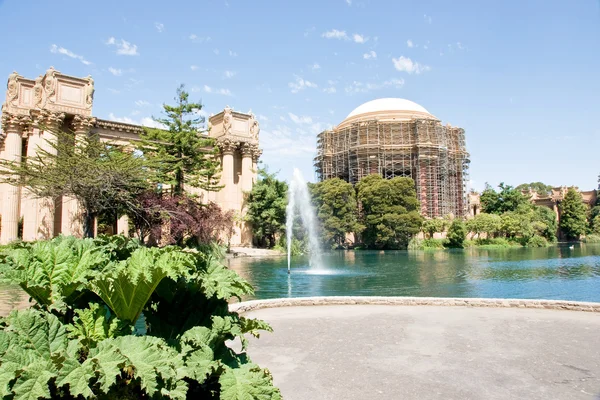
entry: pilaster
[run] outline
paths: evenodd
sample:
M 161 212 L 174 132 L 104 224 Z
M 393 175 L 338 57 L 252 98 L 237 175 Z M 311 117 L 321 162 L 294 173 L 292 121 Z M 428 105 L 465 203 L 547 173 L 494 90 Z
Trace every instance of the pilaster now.
M 0 241 L 3 245 L 9 243 L 18 239 L 18 226 L 20 214 L 20 189 L 18 186 L 6 184 L 3 188 L 2 205 L 2 215 Z M 29 116 L 20 115 L 4 112 L 2 115 L 2 127 L 5 135 L 4 142 L 3 161 L 8 162 L 20 162 L 22 157 L 22 138 L 25 127 L 29 124 L 30 120 Z

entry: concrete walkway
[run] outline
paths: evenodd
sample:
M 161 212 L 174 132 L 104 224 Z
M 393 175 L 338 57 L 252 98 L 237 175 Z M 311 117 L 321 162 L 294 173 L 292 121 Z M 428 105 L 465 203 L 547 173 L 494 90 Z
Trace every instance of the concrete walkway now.
M 276 332 L 262 334 L 260 339 L 251 339 L 249 354 L 254 361 L 271 371 L 286 400 L 305 399 L 508 399 L 600 399 L 600 313 L 520 308 L 482 308 L 443 306 L 334 305 L 326 306 L 269 308 L 248 312 L 246 316 L 264 319 L 272 325 Z

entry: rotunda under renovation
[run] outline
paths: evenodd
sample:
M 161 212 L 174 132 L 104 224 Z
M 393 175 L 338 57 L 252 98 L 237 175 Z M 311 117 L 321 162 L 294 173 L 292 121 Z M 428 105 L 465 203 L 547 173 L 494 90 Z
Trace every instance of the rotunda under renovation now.
M 423 107 L 411 101 L 397 98 L 383 98 L 364 103 L 355 109 L 335 128 L 321 132 L 317 138 L 317 155 L 314 161 L 318 180 L 323 180 L 337 177 L 354 184 L 367 175 L 378 174 L 386 178 L 400 177 L 411 177 L 415 182 L 417 195 L 423 217 L 441 217 L 450 214 L 457 216 L 465 216 L 467 211 L 466 192 L 466 182 L 468 178 L 469 155 L 466 149 L 464 129 L 448 124 L 444 126 L 440 121 Z

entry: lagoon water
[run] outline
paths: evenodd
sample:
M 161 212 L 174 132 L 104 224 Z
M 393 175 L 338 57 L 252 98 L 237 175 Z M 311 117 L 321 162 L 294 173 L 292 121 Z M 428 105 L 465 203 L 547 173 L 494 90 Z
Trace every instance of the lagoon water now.
M 292 259 L 291 275 L 287 275 L 287 261 L 285 257 L 257 259 L 239 258 L 227 260 L 229 267 L 239 273 L 255 287 L 255 298 L 262 299 L 287 297 L 338 296 L 345 295 L 366 296 L 476 297 L 491 298 L 554 299 L 600 302 L 600 245 L 575 244 L 574 249 L 570 249 L 568 244 L 543 248 L 472 249 L 443 251 L 338 251 L 326 253 L 323 257 L 324 270 L 309 268 L 307 257 L 296 257 Z
M 492 250 L 474 249 L 443 251 L 337 251 L 323 254 L 324 270 L 310 268 L 307 257 L 292 257 L 291 275 L 287 275 L 287 260 L 286 256 L 267 258 L 252 258 L 242 257 L 225 260 L 226 264 L 245 278 L 255 287 L 255 298 L 262 299 L 288 297 L 329 296 L 351 295 L 358 296 L 409 296 L 553 299 L 600 302 L 600 245 L 574 244 L 574 250 L 565 245 L 537 249 L 525 248 L 496 249 Z M 0 285 L 0 315 L 4 315 L 12 308 L 25 306 L 27 298 L 18 286 Z

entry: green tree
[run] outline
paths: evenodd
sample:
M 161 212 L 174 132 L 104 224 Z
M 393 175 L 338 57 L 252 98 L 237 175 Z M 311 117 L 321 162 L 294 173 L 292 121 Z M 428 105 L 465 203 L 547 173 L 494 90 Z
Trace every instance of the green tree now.
M 117 215 L 135 207 L 137 203 L 137 196 L 148 188 L 147 175 L 144 159 L 112 143 L 101 141 L 98 135 L 79 135 L 76 141 L 73 132 L 57 131 L 51 133 L 54 137 L 46 141 L 46 146 L 38 148 L 36 156 L 32 158 L 25 158 L 23 162 L 2 162 L 1 181 L 26 188 L 31 196 L 38 198 L 58 199 L 62 196 L 72 197 L 77 200 L 83 211 L 82 219 L 84 236 L 89 238 L 94 236 L 94 221 L 97 216 L 104 214 Z
M 311 192 L 322 232 L 322 237 L 323 241 L 333 248 L 343 247 L 346 242 L 346 233 L 360 233 L 364 228 L 357 220 L 357 202 L 354 187 L 349 183 L 338 178 L 334 178 L 310 185 Z
M 204 118 L 198 114 L 203 105 L 189 101 L 189 94 L 184 89 L 184 84 L 176 90 L 175 106 L 163 104 L 164 118 L 153 118 L 165 128 L 144 128 L 138 148 L 151 163 L 157 184 L 171 185 L 174 196 L 183 195 L 186 185 L 211 191 L 219 191 L 219 169 L 218 150 L 214 139 L 207 136 L 207 132 L 203 128 Z
M 587 225 L 586 214 L 586 207 L 583 202 L 581 194 L 573 188 L 569 188 L 564 198 L 559 206 L 561 211 L 560 224 L 560 229 L 568 239 L 579 239 L 580 236 L 586 232 Z
M 531 237 L 534 233 L 531 221 L 531 213 L 521 213 L 510 211 L 501 215 L 501 232 L 505 234 L 507 238 L 514 239 L 521 238 L 525 241 Z
M 482 233 L 486 233 L 488 239 L 494 236 L 501 228 L 501 217 L 495 214 L 481 213 L 466 222 L 467 230 L 479 236 Z
M 543 196 L 543 195 L 547 195 L 551 193 L 553 186 L 551 185 L 547 185 L 541 182 L 533 182 L 529 183 L 524 183 L 519 185 L 514 189 L 521 191 L 534 191 Z
M 414 182 L 411 178 L 399 177 L 388 180 L 374 174 L 361 179 L 356 186 L 359 201 L 362 208 L 362 223 L 366 227 L 363 233 L 363 241 L 368 247 L 377 248 L 406 248 L 410 239 L 419 232 L 423 219 L 418 211 L 419 203 L 416 197 L 416 192 Z
M 506 212 L 528 209 L 531 205 L 528 198 L 519 190 L 516 189 L 511 186 L 500 182 L 499 188 L 499 192 L 496 192 L 490 185 L 486 184 L 486 188 L 481 195 L 480 200 L 482 207 L 482 212 L 486 213 L 497 214 L 499 215 Z
M 260 247 L 271 247 L 275 246 L 276 240 L 276 236 L 285 232 L 287 194 L 288 186 L 286 182 L 278 180 L 275 173 L 269 174 L 266 169 L 258 169 L 259 178 L 258 182 L 254 184 L 253 188 L 247 195 L 247 201 L 248 209 L 246 218 L 251 224 L 254 237 Z
M 467 229 L 464 222 L 460 219 L 456 218 L 453 221 L 448 230 L 447 234 L 448 246 L 454 248 L 461 248 L 464 246 L 464 242 L 466 238 L 467 233 Z
M 556 235 L 558 227 L 558 223 L 556 213 L 549 208 L 541 206 L 533 206 L 532 225 L 537 235 L 544 237 L 547 241 L 552 242 L 556 242 Z
M 429 238 L 433 238 L 434 234 L 438 232 L 442 232 L 445 228 L 446 224 L 446 220 L 439 218 L 431 218 L 424 220 L 421 228 L 423 232 L 428 234 Z

